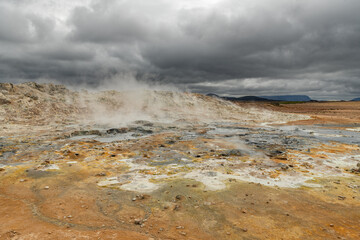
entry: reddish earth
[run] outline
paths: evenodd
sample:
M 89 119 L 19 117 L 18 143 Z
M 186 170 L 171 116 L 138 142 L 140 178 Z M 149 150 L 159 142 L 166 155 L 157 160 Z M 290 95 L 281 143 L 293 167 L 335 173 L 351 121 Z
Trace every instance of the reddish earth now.
M 263 103 L 259 105 L 272 110 L 282 112 L 291 113 L 304 114 L 312 116 L 312 119 L 306 120 L 302 120 L 294 122 L 293 124 L 306 124 L 310 125 L 315 124 L 360 124 L 360 102 L 354 102 L 310 102 L 306 103 L 286 104 L 275 104 Z

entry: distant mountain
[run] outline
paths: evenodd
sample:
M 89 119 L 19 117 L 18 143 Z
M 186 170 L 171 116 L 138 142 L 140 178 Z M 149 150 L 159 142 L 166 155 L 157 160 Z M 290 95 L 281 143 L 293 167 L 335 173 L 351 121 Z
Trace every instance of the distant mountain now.
M 359 98 L 355 98 L 350 101 L 360 101 L 360 96 Z
M 216 94 L 210 93 L 206 95 L 209 96 L 219 98 L 226 100 L 233 101 L 271 101 L 273 100 L 266 99 L 261 97 L 253 96 L 235 97 L 230 97 L 220 96 Z
M 232 97 L 220 96 L 216 94 L 212 93 L 210 93 L 206 95 L 209 96 L 218 98 L 220 98 L 231 101 L 264 101 L 262 102 L 271 101 L 288 101 L 293 102 L 297 101 L 306 102 L 313 101 L 309 96 L 305 95 L 289 95 L 269 96 L 252 96 L 236 97 Z M 352 100 L 355 101 L 357 100 Z
M 260 97 L 254 96 L 245 96 L 243 97 L 237 97 L 239 98 L 233 97 L 224 97 L 222 98 L 228 100 L 233 101 L 274 101 L 272 100 Z
M 260 96 L 261 98 L 270 99 L 268 100 L 283 101 L 305 101 L 305 102 L 313 100 L 308 96 L 306 95 L 280 95 L 278 96 Z

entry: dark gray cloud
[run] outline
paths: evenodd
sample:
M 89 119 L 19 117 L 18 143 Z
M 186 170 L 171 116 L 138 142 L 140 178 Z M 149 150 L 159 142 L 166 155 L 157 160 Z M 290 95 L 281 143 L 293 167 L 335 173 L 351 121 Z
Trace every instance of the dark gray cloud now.
M 307 94 L 315 98 L 333 99 L 340 98 L 348 99 L 360 95 L 360 16 L 358 12 L 360 1 L 356 0 L 276 0 L 272 1 L 260 0 L 179 1 L 156 0 L 152 1 L 128 0 L 88 1 L 64 1 L 60 4 L 51 5 L 46 0 L 30 1 L 0 1 L 0 81 L 20 81 L 47 78 L 68 84 L 87 84 L 100 85 L 104 79 L 120 73 L 133 72 L 137 78 L 151 82 L 169 83 L 202 93 L 213 92 L 220 94 L 235 95 Z

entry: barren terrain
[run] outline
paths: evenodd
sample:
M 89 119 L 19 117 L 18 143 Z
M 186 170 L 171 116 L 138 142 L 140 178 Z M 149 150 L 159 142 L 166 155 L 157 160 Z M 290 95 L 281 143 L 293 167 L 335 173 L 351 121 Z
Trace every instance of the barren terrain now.
M 244 103 L 237 104 L 198 94 L 159 91 L 123 92 L 110 91 L 104 92 L 73 91 L 57 85 L 28 83 L 16 85 L 0 83 L 0 239 L 360 239 L 360 103 L 334 102 L 292 104 Z

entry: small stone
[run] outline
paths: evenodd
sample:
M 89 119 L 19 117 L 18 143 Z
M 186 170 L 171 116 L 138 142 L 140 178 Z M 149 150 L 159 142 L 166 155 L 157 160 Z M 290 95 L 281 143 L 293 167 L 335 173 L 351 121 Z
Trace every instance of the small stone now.
M 247 232 L 249 230 L 247 228 L 243 228 L 242 230 L 243 232 Z
M 177 199 L 175 200 L 181 200 L 182 198 L 182 196 L 181 195 L 177 195 L 175 198 Z
M 347 198 L 344 196 L 338 196 L 338 200 L 345 200 Z
M 188 234 L 185 232 L 179 232 L 181 235 L 186 236 Z
M 21 182 L 25 182 L 27 180 L 23 179 L 18 180 Z
M 136 195 L 136 199 L 142 200 L 146 198 L 145 197 L 143 194 L 139 194 L 141 195 Z
M 280 163 L 279 165 L 282 170 L 286 170 L 290 167 L 286 164 Z
M 49 186 L 45 186 L 44 189 L 48 190 L 49 188 Z
M 103 177 L 101 176 L 106 176 L 106 173 L 102 172 L 97 174 L 94 176 Z
M 134 224 L 138 225 L 142 225 L 142 220 L 140 219 L 135 219 L 134 222 Z
M 328 226 L 333 227 L 334 227 L 334 224 L 331 224 Z
M 182 226 L 177 226 L 176 229 L 184 229 L 184 227 Z

